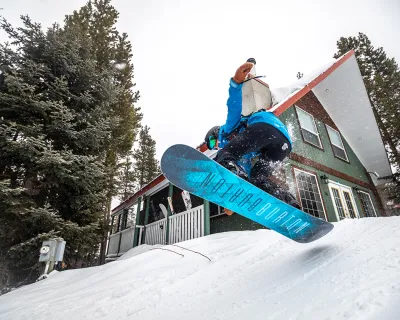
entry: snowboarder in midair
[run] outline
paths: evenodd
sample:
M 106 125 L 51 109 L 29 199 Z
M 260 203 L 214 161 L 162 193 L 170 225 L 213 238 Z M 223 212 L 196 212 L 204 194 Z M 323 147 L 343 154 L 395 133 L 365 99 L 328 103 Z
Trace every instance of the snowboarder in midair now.
M 242 106 L 242 89 L 244 82 L 253 77 L 250 72 L 254 65 L 254 59 L 250 59 L 237 69 L 234 76 L 230 79 L 229 96 L 227 101 L 228 113 L 226 122 L 222 127 L 218 126 L 211 128 L 204 139 L 209 149 L 219 148 L 215 161 L 234 173 L 277 198 L 295 207 L 300 209 L 300 205 L 293 195 L 271 180 L 275 164 L 281 162 L 288 156 L 292 149 L 292 141 L 286 127 L 277 116 L 267 110 L 271 105 L 260 108 L 256 106 Z M 250 168 L 246 168 L 246 163 L 251 164 Z

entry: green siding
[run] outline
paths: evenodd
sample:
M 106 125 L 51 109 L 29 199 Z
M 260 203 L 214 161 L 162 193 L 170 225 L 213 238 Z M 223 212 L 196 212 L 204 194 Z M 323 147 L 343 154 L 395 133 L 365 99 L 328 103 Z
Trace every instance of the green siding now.
M 342 135 L 342 139 L 350 163 L 348 163 L 343 160 L 336 158 L 333 153 L 325 124 L 315 118 L 315 120 L 324 151 L 318 148 L 304 142 L 301 133 L 298 121 L 296 116 L 294 107 L 291 107 L 278 117 L 290 128 L 293 133 L 293 152 L 299 155 L 319 163 L 323 165 L 353 177 L 364 182 L 369 183 L 369 181 L 363 166 Z
M 360 161 L 342 136 L 342 140 L 345 147 L 349 163 L 335 157 L 332 150 L 326 127 L 324 123 L 316 119 L 315 120 L 324 151 L 318 148 L 304 142 L 301 133 L 294 107 L 291 107 L 278 117 L 290 128 L 293 140 L 293 152 L 299 155 L 350 176 L 363 182 L 370 183 L 364 168 Z M 369 193 L 378 216 L 380 215 L 375 197 L 371 191 L 361 186 L 316 169 L 289 159 L 285 162 L 290 165 L 285 165 L 287 182 L 297 190 L 294 179 L 292 169 L 293 165 L 306 171 L 310 171 L 316 174 L 328 221 L 335 222 L 337 219 L 331 197 L 330 196 L 328 185 L 321 182 L 320 176 L 325 173 L 331 181 L 339 183 L 352 188 L 357 186 L 361 190 Z M 264 227 L 237 214 L 230 216 L 223 215 L 211 219 L 211 234 L 229 231 L 254 230 L 259 229 Z M 364 217 L 364 215 L 358 194 L 352 189 L 353 196 L 356 204 L 358 213 L 360 217 Z
M 334 222 L 338 220 L 337 219 L 334 208 L 332 200 L 330 196 L 328 184 L 324 184 L 319 177 L 325 173 L 310 166 L 307 166 L 292 160 L 288 160 L 290 164 L 305 170 L 306 171 L 310 171 L 317 176 L 318 183 L 323 200 L 328 221 Z M 368 190 L 363 187 L 343 179 L 333 176 L 329 176 L 329 180 L 350 187 L 350 188 L 357 187 L 361 190 L 366 192 L 370 194 L 372 201 L 378 216 L 380 216 L 377 205 L 376 200 L 372 192 Z M 364 213 L 360 202 L 358 194 L 352 189 L 353 197 L 354 197 L 358 212 L 360 217 L 364 217 Z M 292 171 L 291 166 L 287 166 L 286 176 L 288 177 L 288 181 L 289 185 L 295 186 L 295 183 Z M 296 188 L 297 191 L 297 185 Z

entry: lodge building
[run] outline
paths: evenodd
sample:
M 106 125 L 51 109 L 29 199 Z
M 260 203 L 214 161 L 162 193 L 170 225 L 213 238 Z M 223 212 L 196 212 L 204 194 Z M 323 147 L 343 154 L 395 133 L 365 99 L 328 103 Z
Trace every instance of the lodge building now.
M 388 159 L 354 53 L 350 51 L 313 75 L 301 79 L 290 87 L 273 92 L 278 100 L 271 109 L 288 127 L 293 141 L 293 149 L 289 158 L 276 172 L 279 181 L 295 194 L 301 205 L 303 211 L 331 222 L 339 221 L 346 218 L 351 219 L 384 216 L 385 212 L 376 187 L 386 181 L 382 178 L 392 175 Z M 222 208 L 194 195 L 190 195 L 191 207 L 187 207 L 181 189 L 171 184 L 164 176 L 160 175 L 125 201 L 112 210 L 112 229 L 110 233 L 107 254 L 107 261 L 112 261 L 133 247 L 143 244 L 171 244 L 219 232 L 258 229 L 262 226 L 237 214 L 228 217 Z M 209 151 L 203 143 L 197 148 L 212 158 L 216 151 Z M 257 80 L 260 85 L 265 85 L 262 81 Z

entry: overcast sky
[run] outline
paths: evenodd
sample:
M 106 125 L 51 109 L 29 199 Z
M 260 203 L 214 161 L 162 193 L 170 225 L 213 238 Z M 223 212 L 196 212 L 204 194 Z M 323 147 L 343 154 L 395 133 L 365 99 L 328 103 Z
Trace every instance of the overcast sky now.
M 394 57 L 400 64 L 400 0 L 357 0 L 313 1 L 279 0 L 275 1 L 259 0 L 238 1 L 234 0 L 113 0 L 114 5 L 120 13 L 118 28 L 120 32 L 127 32 L 133 46 L 133 61 L 135 68 L 135 81 L 141 94 L 139 105 L 144 115 L 143 123 L 151 126 L 151 133 L 157 144 L 157 154 L 158 160 L 167 147 L 173 144 L 180 143 L 196 146 L 200 144 L 207 130 L 215 125 L 224 123 L 226 116 L 226 103 L 229 80 L 238 66 L 251 56 L 257 59 L 257 73 L 266 75 L 265 81 L 273 87 L 283 86 L 295 80 L 298 70 L 305 73 L 330 60 L 336 51 L 336 41 L 341 37 L 355 36 L 360 32 L 366 33 L 376 48 L 382 45 L 389 57 Z M 19 23 L 19 14 L 29 14 L 34 21 L 42 23 L 46 27 L 55 22 L 62 23 L 64 16 L 85 4 L 86 0 L 0 0 L 1 14 L 14 25 Z M 0 42 L 5 41 L 5 35 L 0 33 Z

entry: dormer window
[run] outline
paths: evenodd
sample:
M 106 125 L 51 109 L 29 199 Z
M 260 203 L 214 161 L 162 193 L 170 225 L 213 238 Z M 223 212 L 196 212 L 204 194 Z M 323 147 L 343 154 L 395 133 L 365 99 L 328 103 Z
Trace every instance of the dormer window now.
M 321 141 L 316 125 L 314 118 L 312 115 L 296 106 L 296 110 L 300 125 L 301 131 L 304 141 L 313 145 L 321 149 L 322 149 L 322 145 Z
M 345 149 L 340 133 L 336 130 L 327 125 L 326 126 L 327 130 L 331 144 L 333 152 L 336 157 L 348 162 L 348 158 Z

